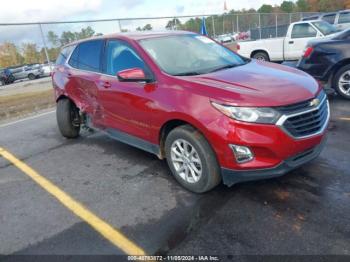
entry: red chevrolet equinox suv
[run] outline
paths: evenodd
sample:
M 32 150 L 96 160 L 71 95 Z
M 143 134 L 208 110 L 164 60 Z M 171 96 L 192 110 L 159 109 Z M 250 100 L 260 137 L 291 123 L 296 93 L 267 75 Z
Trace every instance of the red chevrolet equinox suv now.
M 280 176 L 316 158 L 322 150 L 326 130 L 329 120 L 329 105 L 326 95 L 317 82 L 307 74 L 295 69 L 276 64 L 247 59 L 204 36 L 189 32 L 174 32 L 127 34 L 118 34 L 89 39 L 67 45 L 61 50 L 52 78 L 57 104 L 57 119 L 59 130 L 65 138 L 75 138 L 79 136 L 81 127 L 98 130 L 107 134 L 113 138 L 156 155 L 161 159 L 166 159 L 173 175 L 180 184 L 189 190 L 198 193 L 210 190 L 221 182 L 229 186 L 239 182 L 270 178 Z

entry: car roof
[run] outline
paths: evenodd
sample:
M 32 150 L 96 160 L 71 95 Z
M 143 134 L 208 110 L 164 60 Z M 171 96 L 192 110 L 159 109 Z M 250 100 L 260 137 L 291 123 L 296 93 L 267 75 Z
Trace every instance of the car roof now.
M 312 20 L 305 20 L 292 23 L 294 24 L 298 24 L 308 22 L 306 23 L 317 22 L 326 22 L 324 20 L 318 19 L 314 19 Z
M 64 46 L 65 47 L 72 45 L 75 45 L 84 42 L 92 40 L 105 39 L 113 39 L 117 38 L 122 39 L 126 39 L 138 41 L 139 40 L 155 38 L 170 36 L 179 35 L 188 35 L 195 34 L 194 32 L 177 30 L 175 31 L 165 30 L 167 31 L 152 31 L 136 32 L 132 32 L 118 33 L 110 34 L 99 36 L 92 37 L 72 42 Z

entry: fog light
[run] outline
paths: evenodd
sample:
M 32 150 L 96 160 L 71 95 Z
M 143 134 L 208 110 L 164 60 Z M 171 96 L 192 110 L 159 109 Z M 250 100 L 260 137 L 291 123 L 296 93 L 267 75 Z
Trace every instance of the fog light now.
M 232 149 L 237 162 L 239 163 L 243 163 L 251 161 L 254 157 L 253 153 L 252 152 L 248 147 L 244 146 L 235 145 L 231 144 L 230 146 Z

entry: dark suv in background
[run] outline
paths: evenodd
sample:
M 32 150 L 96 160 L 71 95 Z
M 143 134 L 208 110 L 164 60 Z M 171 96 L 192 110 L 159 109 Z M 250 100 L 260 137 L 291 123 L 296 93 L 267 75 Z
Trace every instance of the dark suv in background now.
M 326 38 L 310 41 L 307 46 L 304 54 L 297 64 L 297 68 L 306 72 L 318 80 L 326 83 L 326 85 L 336 90 L 338 94 L 347 99 L 350 99 L 350 29 L 349 29 L 338 34 L 331 38 Z
M 12 73 L 8 68 L 4 68 L 6 69 L 0 69 L 0 85 L 4 85 L 12 83 L 15 81 L 15 78 Z

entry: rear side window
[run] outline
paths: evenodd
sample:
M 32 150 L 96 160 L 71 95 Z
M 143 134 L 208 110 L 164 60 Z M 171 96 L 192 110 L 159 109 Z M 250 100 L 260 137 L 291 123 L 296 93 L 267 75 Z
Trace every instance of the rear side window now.
M 71 46 L 64 47 L 61 51 L 57 58 L 56 63 L 56 65 L 64 65 L 64 64 L 72 51 L 74 49 L 75 45 L 69 45 Z
M 331 15 L 327 15 L 323 16 L 322 20 L 323 20 L 331 24 L 334 24 L 336 16 L 336 14 L 329 14 Z
M 343 12 L 345 13 L 340 13 L 338 21 L 339 24 L 346 23 L 350 23 L 350 12 Z
M 102 47 L 103 47 L 103 40 L 95 40 L 91 41 L 85 42 L 79 44 L 77 54 L 73 54 L 76 56 L 73 58 L 78 60 L 76 64 L 79 69 L 98 72 L 100 71 Z
M 304 24 L 298 24 L 294 25 L 292 32 L 292 38 L 301 38 L 316 37 L 317 33 L 317 32 L 310 24 L 306 23 Z

